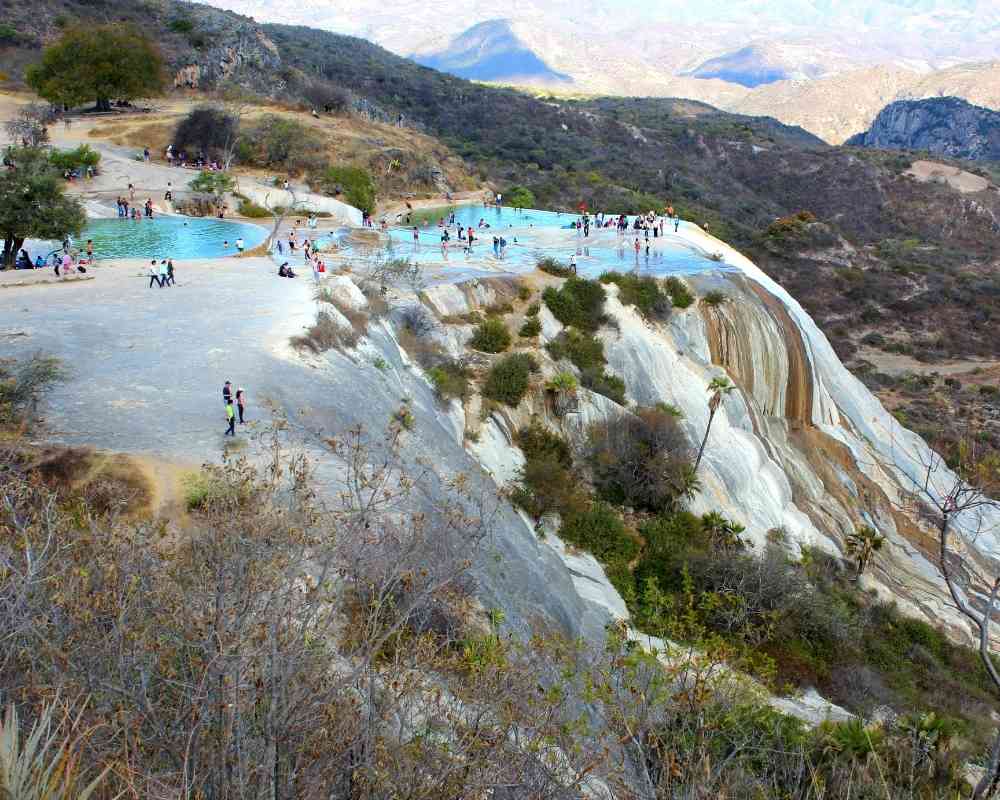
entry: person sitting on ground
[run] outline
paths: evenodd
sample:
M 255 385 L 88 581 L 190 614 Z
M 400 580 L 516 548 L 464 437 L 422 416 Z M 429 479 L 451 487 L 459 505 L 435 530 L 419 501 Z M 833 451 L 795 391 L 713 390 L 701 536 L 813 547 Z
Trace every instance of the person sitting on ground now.
M 39 255 L 36 259 L 34 265 L 35 269 L 42 269 L 46 267 L 46 260 L 43 255 Z
M 278 275 L 281 277 L 287 277 L 287 270 L 288 262 L 285 262 L 279 266 Z
M 15 269 L 31 269 L 33 265 L 28 252 L 22 248 L 19 252 L 15 261 Z

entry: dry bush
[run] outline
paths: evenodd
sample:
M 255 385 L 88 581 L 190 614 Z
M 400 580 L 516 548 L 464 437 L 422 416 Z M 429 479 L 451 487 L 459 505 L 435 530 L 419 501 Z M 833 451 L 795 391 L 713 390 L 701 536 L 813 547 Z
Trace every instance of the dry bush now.
M 306 349 L 317 354 L 333 349 L 349 349 L 355 347 L 361 337 L 353 327 L 347 328 L 337 321 L 331 313 L 320 309 L 317 313 L 315 323 L 307 329 L 305 333 L 291 338 L 291 344 L 298 349 Z
M 592 425 L 589 431 L 590 443 L 589 461 L 593 470 L 595 486 L 602 497 L 613 503 L 656 512 L 676 509 L 689 495 L 693 487 L 692 450 L 675 416 L 655 408 L 643 408 L 632 414 L 626 414 Z
M 147 478 L 127 456 L 120 455 L 109 457 L 81 488 L 81 496 L 91 510 L 100 515 L 117 511 L 134 512 L 148 508 L 153 496 L 153 491 Z
M 32 465 L 32 470 L 53 490 L 67 488 L 84 477 L 90 468 L 94 454 L 93 448 L 85 447 L 54 447 L 43 450 Z

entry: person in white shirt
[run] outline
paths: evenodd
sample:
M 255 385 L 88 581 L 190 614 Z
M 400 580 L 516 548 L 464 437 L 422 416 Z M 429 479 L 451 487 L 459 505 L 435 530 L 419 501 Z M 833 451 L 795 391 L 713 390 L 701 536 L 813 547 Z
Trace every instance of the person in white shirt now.
M 242 237 L 240 237 L 235 240 L 235 245 L 238 251 L 241 253 L 244 251 L 244 241 Z

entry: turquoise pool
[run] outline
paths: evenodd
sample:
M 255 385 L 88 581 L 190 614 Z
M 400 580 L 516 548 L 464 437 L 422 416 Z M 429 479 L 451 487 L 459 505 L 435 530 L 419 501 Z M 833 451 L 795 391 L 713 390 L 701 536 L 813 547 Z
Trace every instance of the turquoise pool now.
M 575 256 L 580 275 L 596 276 L 607 270 L 628 271 L 638 270 L 657 275 L 725 269 L 674 233 L 672 225 L 667 225 L 664 236 L 646 238 L 645 232 L 629 229 L 623 237 L 613 228 L 591 228 L 588 236 L 572 228 L 581 215 L 529 209 L 500 208 L 466 205 L 450 210 L 442 209 L 443 227 L 434 221 L 419 227 L 415 240 L 413 228 L 405 226 L 405 216 L 390 231 L 386 254 L 392 257 L 401 257 L 426 266 L 472 267 L 478 263 L 515 272 L 533 269 L 540 259 L 550 257 L 565 263 Z M 473 229 L 476 241 L 470 252 L 457 237 L 459 227 Z M 507 241 L 507 248 L 501 257 L 493 249 L 493 238 L 501 236 Z M 447 248 L 442 248 L 441 237 L 446 229 L 450 238 Z M 683 231 L 690 223 L 680 222 Z
M 236 254 L 235 240 L 241 236 L 248 250 L 260 245 L 266 238 L 266 229 L 256 225 L 220 219 L 171 216 L 158 216 L 138 221 L 118 218 L 91 220 L 76 243 L 82 251 L 88 238 L 93 240 L 97 259 L 124 258 L 169 258 L 179 259 L 223 257 Z

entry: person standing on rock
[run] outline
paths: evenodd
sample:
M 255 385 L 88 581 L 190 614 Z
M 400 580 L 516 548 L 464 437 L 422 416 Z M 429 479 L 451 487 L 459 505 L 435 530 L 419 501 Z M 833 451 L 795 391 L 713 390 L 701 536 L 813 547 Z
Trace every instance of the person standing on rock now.
M 225 407 L 228 427 L 224 435 L 230 435 L 235 437 L 235 424 L 236 418 L 231 397 L 227 402 Z
M 148 270 L 150 280 L 148 288 L 153 288 L 154 284 L 162 288 L 162 284 L 159 277 L 159 271 L 157 267 L 156 259 L 153 259 Z
M 166 265 L 167 273 L 167 280 L 170 285 L 176 286 L 175 279 L 175 272 L 173 263 L 171 259 L 167 259 Z
M 165 287 L 169 285 L 169 277 L 166 260 L 165 259 L 160 262 L 158 270 L 158 275 L 161 288 Z
M 227 380 L 224 384 L 222 391 L 223 399 L 225 404 L 227 405 L 232 403 L 232 390 L 231 381 Z
M 236 404 L 238 412 L 239 421 L 240 425 L 245 423 L 244 417 L 245 405 L 245 393 L 243 388 L 239 387 L 236 392 Z
M 244 240 L 242 237 L 238 237 L 235 241 L 235 245 L 239 253 L 244 253 Z

